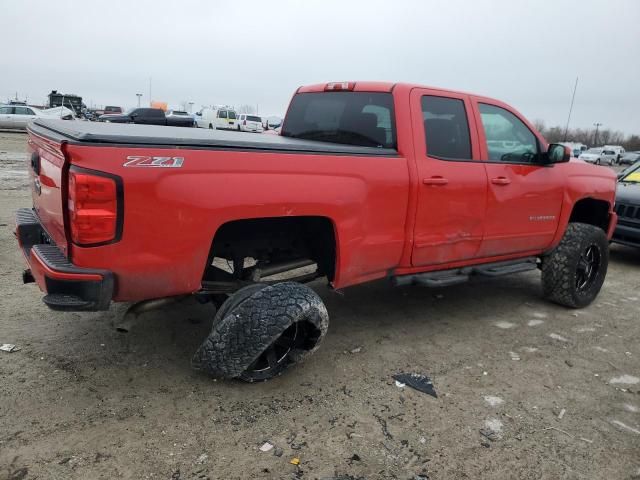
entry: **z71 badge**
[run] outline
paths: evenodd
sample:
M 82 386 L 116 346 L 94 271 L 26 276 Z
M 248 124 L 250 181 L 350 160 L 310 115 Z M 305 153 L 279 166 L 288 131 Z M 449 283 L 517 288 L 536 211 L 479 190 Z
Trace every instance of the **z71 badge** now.
M 179 168 L 183 165 L 184 159 L 183 157 L 139 156 L 128 156 L 127 161 L 122 165 L 125 167 L 145 167 L 168 168 Z

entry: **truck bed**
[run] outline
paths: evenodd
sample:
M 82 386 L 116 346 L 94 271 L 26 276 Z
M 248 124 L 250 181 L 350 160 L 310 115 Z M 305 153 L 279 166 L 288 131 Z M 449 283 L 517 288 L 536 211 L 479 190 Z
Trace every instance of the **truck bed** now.
M 150 146 L 174 146 L 213 149 L 248 151 L 271 151 L 341 155 L 376 156 L 398 156 L 397 150 L 382 148 L 357 146 L 291 138 L 274 135 L 263 135 L 250 133 L 203 129 L 147 125 L 102 123 L 83 121 L 68 121 L 48 119 L 37 119 L 29 128 L 35 133 L 55 140 L 76 143 L 111 146 L 115 145 Z

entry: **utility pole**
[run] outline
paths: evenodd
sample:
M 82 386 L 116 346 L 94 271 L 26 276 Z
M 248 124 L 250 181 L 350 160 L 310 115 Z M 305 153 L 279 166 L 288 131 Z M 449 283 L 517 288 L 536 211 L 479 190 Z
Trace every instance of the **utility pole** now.
M 149 77 L 149 105 L 151 108 L 152 96 L 152 77 Z
M 140 93 L 136 93 L 137 99 L 137 106 L 140 107 L 141 105 L 141 97 L 144 96 Z
M 187 103 L 189 104 L 189 113 L 192 113 L 192 109 L 194 102 L 192 101 Z
M 593 124 L 596 128 L 594 136 L 594 147 L 597 146 L 597 140 L 598 130 L 601 125 L 602 127 L 602 123 L 597 122 Z

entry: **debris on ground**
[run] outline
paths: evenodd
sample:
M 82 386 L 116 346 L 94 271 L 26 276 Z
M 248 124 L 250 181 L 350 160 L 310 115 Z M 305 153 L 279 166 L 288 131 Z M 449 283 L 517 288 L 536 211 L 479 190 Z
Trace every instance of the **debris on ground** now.
M 203 464 L 208 459 L 208 455 L 205 453 L 203 453 L 197 458 L 196 463 L 199 464 Z
M 7 344 L 1 344 L 0 346 L 0 350 L 3 351 L 10 353 L 16 352 L 22 349 L 14 344 L 10 344 L 6 343 Z
M 609 382 L 611 384 L 636 384 L 640 383 L 640 378 L 626 374 L 624 374 L 618 377 L 611 378 Z
M 268 442 L 266 442 L 258 449 L 263 452 L 267 452 L 274 448 L 273 447 L 275 446 Z
M 399 382 L 419 391 L 430 395 L 437 398 L 437 394 L 435 390 L 432 382 L 430 378 L 425 375 L 413 373 L 410 374 L 406 373 L 399 374 L 395 374 L 392 378 L 396 380 L 397 387 Z
M 397 380 L 395 382 L 396 387 L 400 388 L 404 388 L 406 385 L 406 384 L 401 382 Z
M 350 351 L 351 354 L 356 354 L 361 352 L 362 348 L 363 347 L 358 347 L 356 348 L 355 348 L 351 350 Z
M 279 447 L 275 447 L 274 452 L 274 456 L 279 457 L 281 457 L 283 454 L 283 449 Z
M 289 463 L 293 465 L 294 465 L 298 466 L 300 463 L 300 459 L 296 457 L 295 457 L 291 459 Z
M 483 397 L 485 401 L 489 406 L 494 407 L 495 407 L 504 403 L 504 401 L 502 398 L 495 396 L 487 395 Z
M 557 418 L 560 419 L 562 419 L 566 412 L 566 409 L 564 408 L 562 408 L 559 413 Z
M 637 429 L 625 424 L 622 422 L 618 420 L 612 420 L 611 423 L 627 431 L 640 435 L 640 430 Z

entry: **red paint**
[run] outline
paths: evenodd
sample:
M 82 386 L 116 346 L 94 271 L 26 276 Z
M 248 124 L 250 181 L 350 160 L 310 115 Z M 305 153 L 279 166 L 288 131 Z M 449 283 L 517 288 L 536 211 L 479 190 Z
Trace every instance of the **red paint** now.
M 43 292 L 47 292 L 46 283 L 46 277 L 56 280 L 79 281 L 102 281 L 102 276 L 97 274 L 66 273 L 53 270 L 47 266 L 41 258 L 31 249 L 30 254 L 29 263 L 32 274 L 38 286 Z
M 70 164 L 122 177 L 124 196 L 123 232 L 119 242 L 95 247 L 70 246 L 70 261 L 79 266 L 113 271 L 116 281 L 115 301 L 135 301 L 198 291 L 213 237 L 220 226 L 229 221 L 250 218 L 292 216 L 324 216 L 333 222 L 337 241 L 335 287 L 340 288 L 393 274 L 415 273 L 541 254 L 555 246 L 563 236 L 574 202 L 587 197 L 604 200 L 610 204 L 609 237 L 616 220 L 612 210 L 616 179 L 612 171 L 577 161 L 549 166 L 488 163 L 485 138 L 477 107 L 479 101 L 505 108 L 524 121 L 545 147 L 547 143 L 519 113 L 500 102 L 463 93 L 411 85 L 374 82 L 348 82 L 348 88 L 357 91 L 393 92 L 399 156 L 388 158 L 281 153 L 175 149 L 185 161 L 181 168 L 123 168 L 127 156 L 171 156 L 173 149 L 92 146 L 87 145 L 58 145 L 31 134 L 31 147 L 42 155 L 45 174 L 56 186 L 43 186 L 43 196 L 33 195 L 42 222 L 56 243 L 65 249 L 70 235 L 67 214 L 66 174 Z M 470 128 L 473 161 L 448 161 L 427 157 L 420 99 L 425 94 L 457 98 L 464 102 Z M 298 92 L 323 92 L 327 83 L 300 88 Z M 551 218 L 543 221 L 532 221 L 530 217 Z

